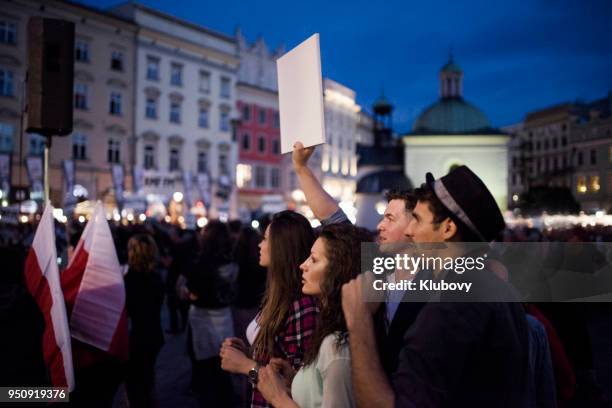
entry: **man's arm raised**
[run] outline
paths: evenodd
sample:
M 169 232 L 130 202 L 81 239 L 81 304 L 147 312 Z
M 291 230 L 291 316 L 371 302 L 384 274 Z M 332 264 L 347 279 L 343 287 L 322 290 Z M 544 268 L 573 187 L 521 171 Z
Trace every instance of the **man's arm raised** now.
M 311 147 L 305 148 L 301 142 L 296 142 L 293 147 L 292 158 L 295 171 L 298 177 L 299 182 L 307 202 L 316 218 L 320 220 L 326 219 L 333 215 L 339 208 L 338 204 L 324 189 L 311 170 L 308 166 L 308 161 L 316 147 Z

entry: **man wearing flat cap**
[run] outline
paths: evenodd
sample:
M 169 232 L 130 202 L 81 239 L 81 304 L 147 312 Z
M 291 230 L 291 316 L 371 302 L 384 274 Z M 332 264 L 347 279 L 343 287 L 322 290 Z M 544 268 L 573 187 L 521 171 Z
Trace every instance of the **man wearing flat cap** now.
M 358 406 L 369 407 L 522 407 L 527 405 L 526 396 L 528 349 L 528 328 L 522 304 L 510 300 L 517 300 L 511 288 L 486 269 L 460 275 L 446 271 L 430 271 L 434 280 L 447 279 L 451 281 L 471 280 L 475 287 L 467 301 L 443 293 L 423 306 L 412 325 L 404 333 L 402 347 L 395 371 L 386 376 L 377 354 L 370 308 L 364 299 L 363 292 L 368 282 L 364 274 L 343 286 L 342 303 L 349 333 L 354 393 Z M 405 234 L 417 244 L 452 244 L 445 247 L 469 246 L 464 242 L 478 242 L 485 244 L 493 240 L 505 226 L 502 215 L 494 199 L 482 180 L 466 166 L 460 166 L 438 180 L 428 173 L 425 184 L 415 190 L 417 202 Z M 485 302 L 481 296 L 490 296 Z

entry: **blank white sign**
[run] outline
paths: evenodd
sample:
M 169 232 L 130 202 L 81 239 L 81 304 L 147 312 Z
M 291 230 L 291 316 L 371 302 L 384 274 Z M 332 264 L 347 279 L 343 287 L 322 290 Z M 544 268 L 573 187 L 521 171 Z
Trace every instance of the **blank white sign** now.
M 319 34 L 316 33 L 277 60 L 281 141 L 281 153 L 291 152 L 295 142 L 301 141 L 305 147 L 321 144 L 325 142 L 325 134 L 323 92 L 321 69 Z

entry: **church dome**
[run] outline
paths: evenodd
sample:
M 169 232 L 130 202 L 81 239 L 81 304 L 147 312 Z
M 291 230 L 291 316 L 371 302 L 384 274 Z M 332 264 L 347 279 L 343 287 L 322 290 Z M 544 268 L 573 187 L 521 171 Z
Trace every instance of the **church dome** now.
M 424 110 L 416 119 L 413 126 L 413 133 L 430 134 L 462 134 L 477 133 L 483 131 L 491 131 L 491 126 L 485 114 L 481 111 L 461 98 L 442 98 Z

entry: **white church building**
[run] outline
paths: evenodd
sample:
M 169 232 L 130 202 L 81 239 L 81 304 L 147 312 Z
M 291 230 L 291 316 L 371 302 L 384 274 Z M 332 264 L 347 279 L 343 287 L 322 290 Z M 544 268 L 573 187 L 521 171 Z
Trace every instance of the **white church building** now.
M 467 165 L 480 177 L 487 186 L 503 211 L 507 208 L 507 145 L 509 136 L 491 126 L 484 113 L 463 99 L 463 71 L 451 58 L 442 68 L 439 75 L 440 87 L 440 98 L 421 113 L 414 122 L 412 132 L 403 136 L 405 154 L 404 161 L 405 174 L 416 187 L 425 181 L 425 174 L 430 171 L 437 178 L 448 173 L 454 166 Z

